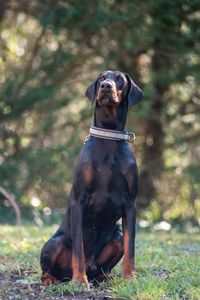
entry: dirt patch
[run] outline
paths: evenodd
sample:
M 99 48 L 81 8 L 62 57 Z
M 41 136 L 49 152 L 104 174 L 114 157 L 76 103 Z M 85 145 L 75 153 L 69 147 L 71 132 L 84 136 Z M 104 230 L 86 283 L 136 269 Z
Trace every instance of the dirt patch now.
M 103 296 L 95 295 L 94 290 L 90 293 L 90 291 L 86 292 L 67 294 L 61 292 L 49 293 L 39 281 L 33 279 L 35 274 L 30 271 L 20 271 L 20 274 L 14 273 L 0 273 L 0 300 L 18 300 L 16 299 L 25 300 L 41 299 L 46 300 L 58 300 L 63 299 L 72 300 L 70 299 L 77 300 L 81 299 L 96 300 L 110 300 L 115 299 L 107 296 Z

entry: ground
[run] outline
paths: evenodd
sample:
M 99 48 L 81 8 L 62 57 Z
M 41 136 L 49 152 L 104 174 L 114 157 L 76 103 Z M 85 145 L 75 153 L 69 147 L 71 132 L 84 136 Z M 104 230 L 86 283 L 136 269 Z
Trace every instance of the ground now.
M 129 280 L 123 280 L 121 276 L 121 263 L 114 269 L 111 279 L 97 287 L 91 286 L 89 290 L 75 283 L 55 285 L 47 289 L 43 287 L 40 281 L 41 272 L 39 265 L 39 256 L 40 250 L 43 244 L 55 230 L 55 226 L 45 227 L 23 226 L 19 228 L 12 226 L 0 226 L 0 300 L 21 299 L 19 300 L 32 299 L 92 299 L 124 299 L 153 300 L 159 299 L 163 300 L 172 299 L 200 299 L 200 262 L 199 258 L 200 250 L 200 237 L 198 233 L 177 233 L 172 231 L 167 233 L 162 231 L 150 232 L 139 232 L 137 236 L 136 249 L 136 259 L 137 273 L 135 277 Z

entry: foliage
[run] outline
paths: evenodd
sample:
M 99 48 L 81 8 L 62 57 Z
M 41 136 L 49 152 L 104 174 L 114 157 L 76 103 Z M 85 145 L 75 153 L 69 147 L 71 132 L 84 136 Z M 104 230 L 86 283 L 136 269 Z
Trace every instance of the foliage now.
M 198 1 L 183 0 L 171 2 L 165 0 L 131 1 L 104 0 L 100 1 L 29 1 L 3 0 L 0 18 L 1 25 L 0 34 L 0 86 L 0 184 L 6 189 L 16 195 L 21 207 L 25 208 L 30 206 L 34 197 L 41 199 L 40 208 L 48 207 L 52 209 L 65 207 L 72 181 L 74 164 L 92 120 L 92 108 L 83 95 L 88 84 L 104 69 L 119 69 L 128 73 L 144 88 L 145 100 L 129 114 L 127 128 L 134 129 L 137 139 L 134 148 L 139 165 L 141 175 L 138 208 L 144 208 L 143 217 L 148 220 L 155 216 L 155 220 L 178 220 L 182 219 L 198 221 L 200 213 L 199 198 L 200 191 L 199 176 L 199 146 L 198 139 L 200 134 L 199 119 L 199 101 L 200 29 L 200 14 Z M 1 206 L 9 204 L 5 201 L 1 201 Z
M 39 253 L 43 244 L 55 230 L 55 227 L 44 227 L 42 231 L 40 227 L 25 226 L 20 228 L 8 226 L 1 226 L 0 231 L 0 295 L 6 299 L 26 299 L 31 296 L 33 299 L 67 299 L 67 295 L 71 297 L 80 295 L 88 299 L 106 299 L 103 297 L 114 297 L 122 299 L 175 299 L 198 299 L 200 292 L 200 273 L 199 258 L 200 244 L 199 235 L 186 233 L 178 234 L 174 232 L 165 233 L 162 231 L 158 231 L 150 233 L 140 232 L 137 237 L 136 244 L 136 262 L 137 274 L 134 279 L 125 280 L 121 278 L 121 263 L 117 265 L 112 274 L 112 278 L 96 287 L 91 285 L 90 290 L 86 290 L 86 288 L 75 283 L 55 285 L 45 290 L 42 286 L 40 280 L 41 273 L 39 265 Z

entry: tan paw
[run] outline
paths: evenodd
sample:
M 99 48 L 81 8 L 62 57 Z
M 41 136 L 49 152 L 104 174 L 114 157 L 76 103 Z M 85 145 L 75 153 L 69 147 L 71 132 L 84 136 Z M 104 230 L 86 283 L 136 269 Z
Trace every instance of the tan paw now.
M 53 284 L 55 284 L 59 283 L 59 280 L 54 277 L 50 274 L 49 273 L 45 273 L 42 277 L 42 281 L 45 287 L 47 287 Z
M 89 288 L 89 284 L 86 274 L 76 274 L 75 276 L 74 274 L 72 280 L 80 283 L 81 284 L 85 284 L 87 288 Z

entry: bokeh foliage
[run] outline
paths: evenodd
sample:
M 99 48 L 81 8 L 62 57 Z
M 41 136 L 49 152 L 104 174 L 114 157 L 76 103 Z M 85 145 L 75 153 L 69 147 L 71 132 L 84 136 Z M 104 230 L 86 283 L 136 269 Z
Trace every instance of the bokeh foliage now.
M 92 120 L 93 109 L 84 95 L 85 88 L 103 69 L 118 69 L 130 74 L 143 89 L 145 94 L 145 100 L 129 112 L 127 128 L 134 131 L 137 137 L 134 147 L 140 170 L 140 189 L 137 202 L 139 210 L 147 220 L 199 220 L 200 214 L 199 196 L 200 192 L 199 172 L 200 150 L 199 146 L 200 126 L 199 73 L 200 61 L 200 16 L 199 1 L 178 0 L 173 2 L 164 0 L 132 1 L 105 0 L 101 1 L 56 1 L 52 0 L 32 1 L 1 0 L 0 29 L 0 185 L 16 195 L 21 207 L 30 207 L 31 198 L 38 197 L 42 202 L 40 207 L 48 207 L 57 209 L 65 207 L 73 176 L 73 167 Z M 1 213 L 6 203 L 1 195 Z

